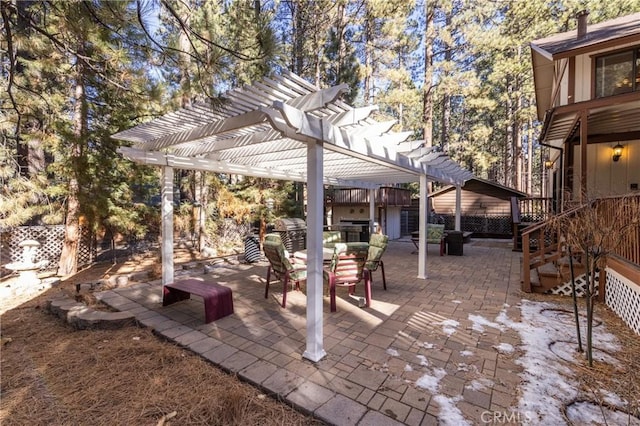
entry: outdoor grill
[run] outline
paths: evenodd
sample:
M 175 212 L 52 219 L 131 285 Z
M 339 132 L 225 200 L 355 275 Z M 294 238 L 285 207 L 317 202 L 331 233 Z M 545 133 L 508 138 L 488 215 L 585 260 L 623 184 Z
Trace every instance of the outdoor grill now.
M 276 220 L 274 231 L 280 234 L 283 243 L 286 249 L 291 253 L 297 251 L 306 249 L 306 224 L 303 219 L 295 218 L 283 218 Z

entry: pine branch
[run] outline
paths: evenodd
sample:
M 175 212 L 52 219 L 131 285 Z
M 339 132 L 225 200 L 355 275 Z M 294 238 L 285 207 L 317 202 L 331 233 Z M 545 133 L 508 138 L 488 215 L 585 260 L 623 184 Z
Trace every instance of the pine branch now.
M 245 61 L 251 61 L 264 59 L 265 55 L 253 57 L 218 44 L 203 36 L 188 25 L 171 6 L 167 0 L 161 0 L 161 2 L 167 9 L 172 16 L 178 23 L 181 28 L 188 37 L 190 43 L 194 51 L 197 51 L 191 39 L 188 35 L 191 34 L 200 41 L 204 43 L 217 48 L 225 52 L 238 59 Z
M 17 103 L 12 90 L 14 84 L 14 80 L 16 60 L 16 55 L 13 44 L 13 35 L 10 23 L 9 10 L 15 10 L 8 0 L 2 0 L 0 4 L 0 10 L 3 21 L 6 41 L 7 43 L 7 50 L 9 58 L 9 74 L 8 78 L 7 91 L 13 107 L 20 118 L 20 114 Z M 16 132 L 19 132 L 19 124 L 16 128 Z
M 142 5 L 141 0 L 136 0 L 136 9 L 137 19 L 143 31 L 147 37 L 153 44 L 157 46 L 159 50 L 154 49 L 154 51 L 163 54 L 167 51 L 172 51 L 178 53 L 183 53 L 189 55 L 193 59 L 197 61 L 199 58 L 189 52 L 183 52 L 180 50 L 167 45 L 163 45 L 157 42 L 153 36 L 149 32 L 144 23 L 142 15 L 143 3 Z M 163 55 L 164 58 L 169 57 L 177 67 L 178 61 L 172 57 L 167 55 Z

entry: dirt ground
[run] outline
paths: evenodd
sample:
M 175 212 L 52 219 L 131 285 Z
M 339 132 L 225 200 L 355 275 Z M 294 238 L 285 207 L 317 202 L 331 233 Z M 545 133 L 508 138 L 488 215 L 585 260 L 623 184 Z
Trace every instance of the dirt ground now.
M 221 370 L 192 353 L 173 344 L 162 340 L 147 329 L 132 326 L 117 330 L 76 330 L 46 311 L 46 302 L 53 292 L 64 291 L 73 294 L 76 283 L 94 282 L 115 272 L 120 273 L 152 268 L 154 259 L 138 259 L 121 265 L 99 265 L 78 274 L 47 290 L 17 291 L 10 304 L 5 296 L 0 306 L 1 320 L 0 367 L 1 375 L 0 422 L 3 426 L 16 425 L 288 425 L 318 425 L 322 423 L 293 409 Z M 6 280 L 0 284 L 6 292 L 10 285 Z

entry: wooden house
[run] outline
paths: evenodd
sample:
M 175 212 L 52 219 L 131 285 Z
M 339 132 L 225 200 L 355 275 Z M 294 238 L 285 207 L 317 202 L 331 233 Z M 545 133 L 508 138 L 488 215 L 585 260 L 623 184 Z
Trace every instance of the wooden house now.
M 539 143 L 548 148 L 549 191 L 560 206 L 587 196 L 591 198 L 622 194 L 639 189 L 640 179 L 640 90 L 640 13 L 635 14 L 592 25 L 587 25 L 588 13 L 584 12 L 578 15 L 577 29 L 531 42 L 533 68 L 538 118 L 543 124 Z
M 588 26 L 588 12 L 580 12 L 577 17 L 576 30 L 561 33 L 531 42 L 532 59 L 538 118 L 543 124 L 539 141 L 547 150 L 550 192 L 566 218 L 573 220 L 589 208 L 608 225 L 633 223 L 637 216 L 630 207 L 640 200 L 640 12 Z M 612 249 L 599 273 L 599 297 L 640 335 L 640 229 L 617 227 L 611 232 L 618 233 L 621 243 Z M 562 236 L 557 231 L 552 236 L 542 223 L 527 228 L 522 232 L 523 260 L 523 291 L 553 292 L 567 288 L 567 274 L 563 264 Z M 629 208 L 619 210 L 620 204 Z
M 333 188 L 327 191 L 325 199 L 326 212 L 325 217 L 325 225 L 336 229 L 341 226 L 345 227 L 362 227 L 363 229 L 360 239 L 367 240 L 368 232 L 364 231 L 368 226 L 370 217 L 369 190 L 358 188 Z M 411 204 L 411 190 L 395 187 L 382 187 L 374 190 L 374 221 L 382 232 L 388 235 L 390 239 L 396 239 L 401 237 L 401 209 Z
M 472 178 L 465 183 L 461 190 L 461 216 L 484 216 L 488 215 L 499 216 L 510 216 L 510 201 L 512 197 L 522 198 L 527 197 L 525 193 L 519 191 L 488 180 L 477 178 Z M 456 207 L 456 190 L 455 186 L 448 186 L 432 193 L 430 197 L 431 203 L 430 203 L 436 214 L 443 215 L 454 215 Z
M 478 178 L 470 178 L 460 190 L 460 230 L 471 233 L 476 237 L 510 238 L 513 234 L 513 230 L 511 214 L 511 199 L 525 199 L 526 194 L 491 181 Z M 456 197 L 456 186 L 447 186 L 428 195 L 429 209 L 432 213 L 431 221 L 444 223 L 446 229 L 455 229 Z M 417 215 L 420 199 L 413 199 L 412 206 L 403 210 L 403 217 L 406 217 L 407 231 L 411 232 L 418 228 Z

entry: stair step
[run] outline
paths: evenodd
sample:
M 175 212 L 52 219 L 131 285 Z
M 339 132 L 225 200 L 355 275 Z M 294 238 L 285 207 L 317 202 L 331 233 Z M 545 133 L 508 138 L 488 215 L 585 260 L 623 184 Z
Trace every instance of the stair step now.
M 549 276 L 558 277 L 561 275 L 560 272 L 556 266 L 552 263 L 546 263 L 546 264 L 539 266 L 537 269 L 539 276 Z
M 530 272 L 530 283 L 532 287 L 541 287 L 540 278 L 536 269 L 532 269 Z

